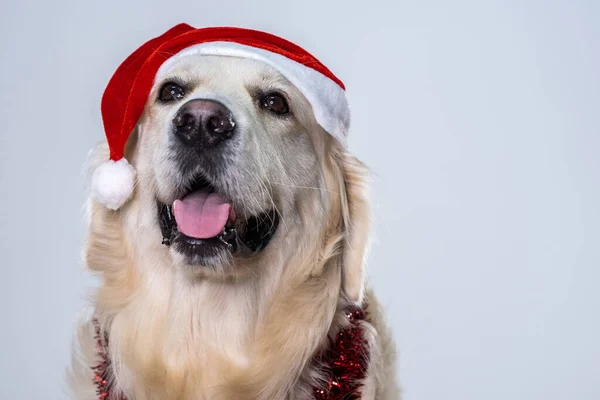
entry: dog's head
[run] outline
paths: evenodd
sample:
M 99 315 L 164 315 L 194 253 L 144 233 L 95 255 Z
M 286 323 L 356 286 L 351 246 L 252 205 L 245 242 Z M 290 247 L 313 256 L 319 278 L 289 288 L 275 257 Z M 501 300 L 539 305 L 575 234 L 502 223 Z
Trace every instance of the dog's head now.
M 167 259 L 172 269 L 184 271 L 190 279 L 241 279 L 245 276 L 260 274 L 263 268 L 284 268 L 292 257 L 303 258 L 307 275 L 324 258 L 342 252 L 344 288 L 349 297 L 358 300 L 362 294 L 363 259 L 368 231 L 367 205 L 363 195 L 363 166 L 317 123 L 312 107 L 303 94 L 274 68 L 260 61 L 235 57 L 191 55 L 179 59 L 157 74 L 142 116 L 127 145 L 126 155 L 137 171 L 135 195 L 117 213 L 132 254 Z M 97 217 L 115 215 L 106 210 L 97 210 Z
M 183 263 L 189 266 L 239 272 L 233 267 L 235 257 L 250 257 L 266 248 L 277 232 L 285 209 L 292 209 L 299 190 L 291 190 L 293 186 L 319 188 L 318 157 L 310 137 L 316 126 L 309 113 L 310 107 L 300 93 L 274 70 L 259 62 L 245 59 L 208 56 L 184 58 L 167 70 L 160 73 L 150 97 L 142 125 L 138 155 L 141 185 L 154 184 L 158 215 L 165 241 L 171 244 L 173 253 Z

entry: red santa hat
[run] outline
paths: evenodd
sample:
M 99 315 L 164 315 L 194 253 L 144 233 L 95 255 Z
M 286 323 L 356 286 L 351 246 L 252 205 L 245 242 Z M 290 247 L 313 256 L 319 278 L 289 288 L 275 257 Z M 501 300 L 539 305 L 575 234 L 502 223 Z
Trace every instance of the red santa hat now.
M 301 91 L 311 105 L 317 122 L 332 136 L 344 144 L 349 127 L 350 116 L 344 85 L 335 75 L 316 58 L 300 47 L 284 39 L 265 32 L 231 27 L 219 27 L 196 29 L 186 24 L 179 24 L 157 37 L 145 43 L 129 56 L 118 68 L 110 80 L 103 95 L 101 107 L 103 122 L 110 153 L 110 159 L 98 166 L 94 171 L 91 182 L 91 197 L 113 211 L 122 206 L 132 194 L 135 183 L 135 171 L 124 157 L 125 145 L 143 112 L 148 97 L 157 75 L 169 70 L 177 60 L 192 55 L 223 55 L 257 60 L 272 66 Z

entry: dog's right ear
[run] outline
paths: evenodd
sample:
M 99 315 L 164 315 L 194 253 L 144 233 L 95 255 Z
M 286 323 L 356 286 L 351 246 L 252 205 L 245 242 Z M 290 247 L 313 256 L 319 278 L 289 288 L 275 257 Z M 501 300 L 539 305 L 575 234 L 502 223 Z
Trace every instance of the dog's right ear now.
M 340 196 L 344 239 L 342 247 L 342 284 L 343 290 L 349 300 L 357 304 L 362 303 L 365 285 L 365 261 L 369 245 L 370 229 L 370 208 L 367 191 L 368 191 L 367 182 L 368 170 L 364 164 L 345 150 L 341 150 L 334 155 L 342 173 L 339 189 Z

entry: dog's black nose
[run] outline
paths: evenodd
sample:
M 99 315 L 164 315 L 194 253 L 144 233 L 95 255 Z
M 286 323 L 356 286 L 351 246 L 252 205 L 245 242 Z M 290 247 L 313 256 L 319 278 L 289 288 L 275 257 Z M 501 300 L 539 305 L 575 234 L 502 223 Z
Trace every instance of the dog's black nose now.
M 180 139 L 182 143 L 188 146 L 198 146 L 211 147 L 231 138 L 234 134 L 235 128 L 235 122 L 232 114 L 230 110 L 222 104 L 216 101 L 201 99 L 197 99 L 189 101 L 181 107 L 173 119 L 174 134 Z

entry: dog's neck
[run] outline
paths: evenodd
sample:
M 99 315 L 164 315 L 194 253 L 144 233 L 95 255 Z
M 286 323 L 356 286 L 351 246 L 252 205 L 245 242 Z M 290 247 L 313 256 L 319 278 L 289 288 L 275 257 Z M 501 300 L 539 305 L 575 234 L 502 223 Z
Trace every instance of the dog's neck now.
M 364 336 L 362 323 L 366 318 L 365 311 L 358 307 L 351 307 L 343 311 L 347 320 L 344 321 L 346 326 L 340 329 L 319 352 L 314 355 L 309 368 L 320 375 L 320 381 L 315 381 L 306 394 L 317 400 L 329 400 L 356 399 L 360 398 L 361 383 L 365 379 L 369 360 L 368 344 Z M 122 392 L 115 388 L 115 379 L 108 348 L 109 335 L 100 327 L 98 320 L 94 318 L 95 338 L 101 360 L 91 368 L 95 371 L 94 381 L 98 398 L 106 400 L 128 400 Z

